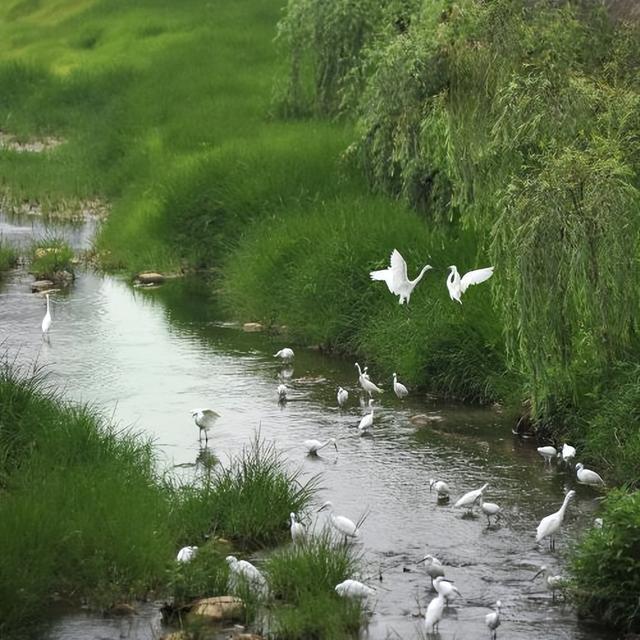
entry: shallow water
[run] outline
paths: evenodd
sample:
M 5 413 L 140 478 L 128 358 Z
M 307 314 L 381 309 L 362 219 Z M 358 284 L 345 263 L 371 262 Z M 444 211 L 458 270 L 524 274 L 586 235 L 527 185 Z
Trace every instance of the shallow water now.
M 484 616 L 498 598 L 504 605 L 499 637 L 516 640 L 533 638 L 589 640 L 610 637 L 600 629 L 580 623 L 569 606 L 553 602 L 541 579 L 530 581 L 542 563 L 561 573 L 564 554 L 581 529 L 592 526 L 598 503 L 596 491 L 575 484 L 574 474 L 556 465 L 545 467 L 533 444 L 511 435 L 510 422 L 495 410 L 444 404 L 415 395 L 400 403 L 391 392 L 391 381 L 371 377 L 387 389 L 377 406 L 373 438 L 358 438 L 355 428 L 363 412 L 353 363 L 298 347 L 289 380 L 290 402 L 279 406 L 276 391 L 283 368 L 271 355 L 285 344 L 280 338 L 245 333 L 220 319 L 222 314 L 199 281 L 174 281 L 152 290 L 135 289 L 120 279 L 83 272 L 69 291 L 52 295 L 53 321 L 49 343 L 42 340 L 39 327 L 46 306 L 43 297 L 29 293 L 30 276 L 18 268 L 0 283 L 0 342 L 10 358 L 30 366 L 35 361 L 69 397 L 98 405 L 117 421 L 154 436 L 167 466 L 178 465 L 184 474 L 199 456 L 198 432 L 188 411 L 194 407 L 212 407 L 222 415 L 210 435 L 209 448 L 222 458 L 241 449 L 258 429 L 309 476 L 321 472 L 323 488 L 317 501 L 332 500 L 337 512 L 355 519 L 369 511 L 358 545 L 367 560 L 367 581 L 378 590 L 366 638 L 422 638 L 424 621 L 414 615 L 430 601 L 429 581 L 414 562 L 428 552 L 445 562 L 447 577 L 454 579 L 464 598 L 451 604 L 439 628 L 443 640 L 487 637 Z M 157 637 L 153 616 L 141 615 L 128 631 L 115 622 L 81 613 L 60 618 L 49 635 L 49 640 L 132 637 L 138 640 Z M 458 495 L 490 482 L 485 498 L 502 506 L 504 518 L 490 529 L 484 517 L 466 518 L 451 506 Z M 535 530 L 540 518 L 558 509 L 568 488 L 577 490 L 555 553 L 535 545 Z M 305 457 L 301 442 L 308 438 L 322 438 L 339 437 L 338 454 L 331 449 L 317 459 Z M 427 487 L 431 477 L 446 480 L 453 490 L 452 504 L 438 505 Z M 27 238 L 26 224 L 0 217 L 0 228 L 5 238 Z M 417 429 L 408 418 L 419 412 L 441 417 L 442 421 Z M 336 407 L 335 390 L 339 384 L 351 392 L 345 412 Z M 73 241 L 77 248 L 86 247 L 92 231 L 75 229 Z

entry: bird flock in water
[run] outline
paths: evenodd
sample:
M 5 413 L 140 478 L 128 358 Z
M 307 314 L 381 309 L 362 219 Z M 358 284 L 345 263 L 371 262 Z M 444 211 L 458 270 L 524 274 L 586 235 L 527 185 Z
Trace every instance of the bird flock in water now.
M 433 555 L 427 554 L 418 561 L 431 579 L 431 587 L 437 594 L 429 603 L 424 617 L 426 635 L 436 634 L 450 599 L 463 596 L 453 582 L 445 577 L 445 565 Z M 370 272 L 370 278 L 375 281 L 384 281 L 391 293 L 398 296 L 400 305 L 409 303 L 412 292 L 431 266 L 426 264 L 414 280 L 408 278 L 406 261 L 395 248 L 391 255 L 389 268 Z M 268 593 L 267 580 L 257 567 L 248 561 L 229 556 L 225 559 L 229 567 L 229 589 L 233 592 L 241 581 L 262 594 Z M 460 276 L 456 266 L 452 264 L 446 283 L 451 300 L 462 304 L 462 296 L 471 285 L 479 284 L 491 278 L 494 268 L 490 267 L 472 270 Z M 576 494 L 575 490 L 569 490 L 559 510 L 543 518 L 536 529 L 536 542 L 540 543 L 548 538 L 550 551 L 555 550 L 556 535 L 560 532 L 567 507 Z M 355 363 L 360 387 L 369 397 L 369 412 L 363 416 L 357 427 L 360 436 L 371 436 L 374 422 L 374 394 L 383 394 L 383 389 L 371 381 L 367 368 Z M 491 527 L 491 518 L 498 519 L 502 512 L 498 504 L 484 501 L 484 495 L 489 483 L 466 493 L 454 503 L 454 508 L 465 508 L 469 514 L 477 504 Z M 346 542 L 359 537 L 361 523 L 357 524 L 346 516 L 336 514 L 331 501 L 326 501 L 317 511 L 328 511 L 331 525 Z M 347 579 L 335 586 L 336 593 L 343 597 L 365 600 L 375 595 L 375 589 L 355 579 Z M 220 415 L 207 407 L 190 410 L 199 432 L 199 439 L 208 443 L 208 433 Z M 552 446 L 537 447 L 537 451 L 548 465 L 557 458 L 567 465 L 573 463 L 577 449 L 565 443 L 560 451 Z M 600 475 L 576 462 L 575 469 L 578 483 L 603 488 L 604 482 Z M 547 566 L 542 566 L 531 580 L 543 575 L 554 600 L 556 591 L 563 588 L 566 579 L 559 575 L 552 575 Z M 290 531 L 293 544 L 302 544 L 310 534 L 304 524 L 298 520 L 295 513 L 290 513 Z M 332 446 L 338 451 L 336 437 L 324 441 L 309 439 L 302 442 L 308 456 L 317 456 L 324 447 Z M 502 603 L 498 599 L 491 613 L 486 614 L 485 623 L 493 640 L 497 637 Z M 449 502 L 451 487 L 444 480 L 430 479 L 429 492 L 435 492 L 438 502 Z M 197 552 L 198 546 L 188 546 L 178 550 L 177 562 L 190 562 Z M 42 336 L 47 337 L 52 321 L 48 293 L 46 299 L 46 313 L 42 321 Z M 399 382 L 394 371 L 392 384 L 395 395 L 402 400 L 410 393 L 407 387 Z M 294 351 L 287 346 L 273 355 L 285 364 L 294 360 Z M 336 398 L 340 408 L 344 407 L 349 399 L 348 390 L 338 386 Z M 276 390 L 279 402 L 286 403 L 288 390 L 285 384 L 279 384 Z M 602 527 L 602 519 L 596 518 L 595 526 Z

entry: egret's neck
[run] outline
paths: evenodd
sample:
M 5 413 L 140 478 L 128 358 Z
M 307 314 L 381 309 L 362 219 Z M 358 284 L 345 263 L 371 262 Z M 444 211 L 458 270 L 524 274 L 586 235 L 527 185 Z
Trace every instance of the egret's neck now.
M 411 282 L 412 285 L 417 285 L 423 277 L 427 270 L 428 271 L 431 267 L 427 264 L 421 271 L 419 275 L 412 281 Z
M 362 375 L 362 371 L 360 367 L 359 363 L 356 363 L 355 365 L 357 368 L 360 376 Z
M 563 517 L 567 507 L 570 500 L 571 499 L 569 495 L 567 495 L 564 500 L 562 505 L 559 511 Z
M 47 312 L 49 312 L 50 308 L 50 303 L 48 295 L 46 298 Z

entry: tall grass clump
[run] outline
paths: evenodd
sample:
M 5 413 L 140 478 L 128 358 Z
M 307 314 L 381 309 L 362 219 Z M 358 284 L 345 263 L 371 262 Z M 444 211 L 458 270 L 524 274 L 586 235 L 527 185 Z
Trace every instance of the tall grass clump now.
M 265 563 L 265 570 L 268 576 L 273 602 L 269 623 L 270 633 L 279 640 L 299 640 L 308 639 L 325 640 L 334 639 L 338 640 L 356 637 L 365 619 L 365 614 L 362 602 L 348 598 L 340 598 L 335 591 L 335 586 L 344 580 L 359 575 L 361 568 L 361 561 L 348 545 L 334 543 L 331 531 L 325 529 L 319 535 L 311 537 L 303 544 L 290 546 L 271 555 Z
M 616 627 L 633 633 L 640 631 L 640 526 L 640 492 L 627 493 L 621 489 L 608 493 L 601 514 L 603 521 L 603 528 L 594 528 L 588 531 L 576 547 L 570 565 L 574 581 L 573 590 L 580 610 L 586 615 L 595 617 Z
M 73 264 L 74 254 L 73 250 L 63 238 L 54 238 L 38 240 L 31 246 L 30 257 L 29 271 L 38 278 L 55 278 L 57 274 L 66 271 L 73 274 Z
M 16 265 L 18 261 L 18 254 L 15 248 L 9 244 L 0 237 L 0 274 L 10 269 Z

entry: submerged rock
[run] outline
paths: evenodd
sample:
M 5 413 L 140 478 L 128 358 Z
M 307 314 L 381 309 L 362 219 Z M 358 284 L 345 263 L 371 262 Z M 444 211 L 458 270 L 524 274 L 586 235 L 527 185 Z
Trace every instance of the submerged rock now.
M 432 415 L 426 414 L 416 414 L 409 417 L 409 420 L 414 426 L 421 427 L 427 426 L 434 423 L 442 422 L 445 419 L 441 416 L 436 414 Z
M 38 293 L 50 290 L 54 287 L 54 282 L 50 280 L 35 280 L 31 285 L 31 289 L 32 293 Z
M 138 282 L 145 285 L 150 284 L 161 284 L 166 280 L 165 276 L 159 273 L 153 272 L 142 272 L 137 275 L 135 279 Z
M 217 622 L 242 619 L 244 608 L 244 602 L 239 598 L 231 596 L 219 596 L 217 597 L 205 598 L 195 602 L 189 615 L 208 622 Z
M 242 327 L 243 331 L 248 332 L 261 332 L 264 330 L 264 326 L 258 322 L 245 322 Z
M 109 615 L 122 616 L 129 616 L 136 615 L 137 613 L 136 609 L 131 605 L 127 603 L 117 603 L 112 606 L 108 611 Z

